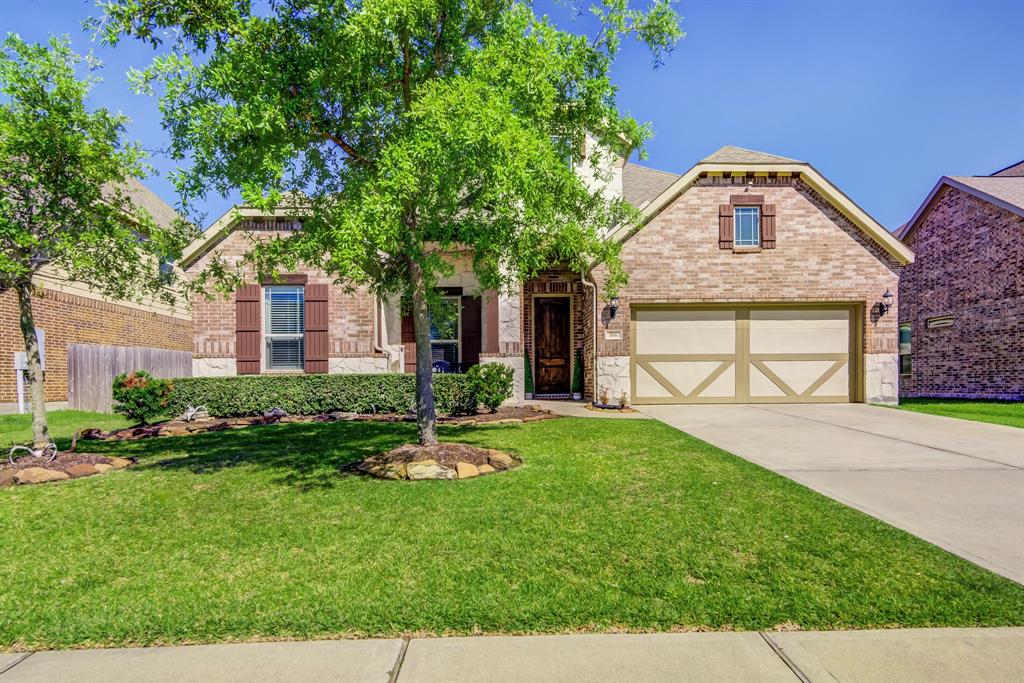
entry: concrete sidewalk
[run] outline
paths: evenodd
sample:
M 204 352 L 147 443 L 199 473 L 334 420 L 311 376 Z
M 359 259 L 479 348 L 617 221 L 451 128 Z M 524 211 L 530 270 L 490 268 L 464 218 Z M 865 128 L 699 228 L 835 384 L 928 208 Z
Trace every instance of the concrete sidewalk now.
M 1020 683 L 1024 678 L 1024 628 L 994 629 L 924 629 L 830 632 L 768 632 L 537 636 L 284 642 L 151 648 L 36 652 L 32 654 L 0 654 L 0 683 L 44 683 L 70 681 L 85 683 L 289 683 L 331 681 L 358 683 L 507 683 L 530 681 L 549 683 L 764 681 L 785 683 L 954 682 Z

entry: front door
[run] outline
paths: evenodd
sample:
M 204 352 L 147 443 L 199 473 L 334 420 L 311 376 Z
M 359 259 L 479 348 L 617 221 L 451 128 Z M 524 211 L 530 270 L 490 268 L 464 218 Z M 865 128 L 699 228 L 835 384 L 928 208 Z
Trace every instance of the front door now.
M 566 297 L 539 297 L 534 299 L 534 317 L 535 321 L 534 334 L 536 373 L 535 388 L 536 394 L 568 394 L 570 389 L 571 365 L 570 298 Z

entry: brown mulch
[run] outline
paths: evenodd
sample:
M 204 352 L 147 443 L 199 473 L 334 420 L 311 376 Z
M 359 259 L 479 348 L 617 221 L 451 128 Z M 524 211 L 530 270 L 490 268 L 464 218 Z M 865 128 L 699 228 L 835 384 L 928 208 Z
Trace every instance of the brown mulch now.
M 387 462 L 407 464 L 415 461 L 433 460 L 442 465 L 454 468 L 456 464 L 460 462 L 469 463 L 477 466 L 488 464 L 488 458 L 498 452 L 492 449 L 486 449 L 460 443 L 441 442 L 433 445 L 425 446 L 417 444 L 407 444 L 373 457 L 376 462 Z
M 131 427 L 106 433 L 99 429 L 86 429 L 81 431 L 78 438 L 82 440 L 134 440 L 160 436 L 180 436 L 194 433 L 213 432 L 259 425 L 290 423 L 353 421 L 380 422 L 415 422 L 415 416 L 395 414 L 360 414 L 340 412 L 335 412 L 320 415 L 271 417 L 256 416 L 219 419 L 208 417 L 187 422 L 182 420 L 172 420 L 144 427 Z M 469 425 L 499 422 L 526 422 L 557 418 L 559 416 L 535 406 L 502 406 L 492 413 L 485 409 L 474 414 L 437 417 L 440 424 Z
M 13 466 L 8 460 L 5 454 L 0 464 L 0 471 L 16 471 L 33 467 L 41 467 L 46 469 L 67 472 L 68 468 L 77 464 L 86 464 L 111 463 L 111 458 L 94 454 L 71 452 L 59 452 L 54 460 L 48 461 L 44 458 L 37 458 L 33 456 L 25 456 L 15 459 Z

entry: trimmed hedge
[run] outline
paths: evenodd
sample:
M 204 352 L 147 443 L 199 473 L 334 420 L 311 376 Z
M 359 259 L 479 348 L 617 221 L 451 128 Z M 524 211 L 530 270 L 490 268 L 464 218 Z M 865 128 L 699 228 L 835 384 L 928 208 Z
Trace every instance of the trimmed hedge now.
M 169 401 L 169 413 L 176 416 L 184 413 L 189 406 L 205 406 L 211 415 L 217 417 L 238 417 L 260 415 L 273 408 L 281 408 L 291 415 L 313 415 L 337 411 L 361 413 L 393 413 L 406 414 L 415 411 L 415 375 L 397 374 L 354 374 L 252 375 L 225 377 L 195 377 L 174 379 L 174 388 Z M 469 413 L 476 409 L 477 402 L 473 384 L 465 374 L 437 374 L 432 378 L 437 412 L 447 414 Z

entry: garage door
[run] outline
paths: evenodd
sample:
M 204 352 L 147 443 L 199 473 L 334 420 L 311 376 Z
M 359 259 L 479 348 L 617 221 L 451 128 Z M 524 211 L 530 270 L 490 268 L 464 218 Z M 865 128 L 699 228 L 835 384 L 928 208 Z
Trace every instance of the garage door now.
M 631 360 L 633 403 L 641 404 L 702 403 L 795 403 L 851 401 L 855 370 L 851 361 L 856 319 L 853 308 L 833 306 L 789 308 L 752 307 L 727 308 L 633 308 L 633 354 Z

